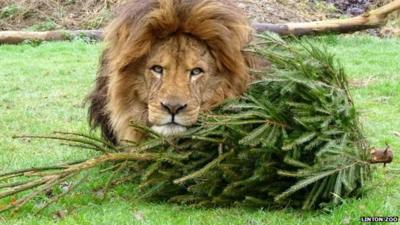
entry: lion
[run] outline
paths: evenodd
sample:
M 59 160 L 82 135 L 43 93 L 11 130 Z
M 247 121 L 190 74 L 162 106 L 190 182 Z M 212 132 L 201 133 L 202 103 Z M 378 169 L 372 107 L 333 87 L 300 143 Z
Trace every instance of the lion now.
M 105 29 L 105 47 L 101 57 L 101 62 L 94 88 L 87 97 L 88 104 L 89 123 L 92 128 L 100 127 L 103 137 L 116 145 L 125 140 L 137 142 L 143 139 L 144 135 L 129 125 L 131 121 L 147 126 L 159 134 L 166 136 L 176 136 L 197 122 L 200 113 L 206 112 L 219 105 L 227 99 L 239 96 L 245 91 L 250 81 L 249 66 L 250 57 L 244 50 L 251 40 L 252 31 L 247 19 L 232 1 L 224 0 L 131 0 L 126 3 L 119 14 Z

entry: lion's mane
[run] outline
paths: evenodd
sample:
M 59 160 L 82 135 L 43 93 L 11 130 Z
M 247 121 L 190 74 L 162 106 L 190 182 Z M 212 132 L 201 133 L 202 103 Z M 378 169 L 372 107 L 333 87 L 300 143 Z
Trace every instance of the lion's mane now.
M 143 104 L 136 101 L 144 90 L 144 86 L 134 81 L 139 75 L 135 68 L 140 66 L 146 58 L 154 44 L 167 37 L 178 34 L 190 35 L 206 44 L 216 62 L 217 68 L 225 80 L 221 89 L 209 105 L 214 106 L 221 103 L 224 99 L 242 94 L 246 88 L 249 80 L 248 67 L 246 63 L 246 56 L 242 51 L 249 42 L 251 35 L 251 30 L 246 19 L 241 12 L 231 1 L 223 0 L 131 0 L 121 7 L 117 16 L 106 29 L 105 34 L 106 46 L 101 58 L 101 62 L 95 86 L 88 96 L 89 108 L 89 121 L 92 128 L 100 126 L 104 137 L 114 143 L 118 143 L 117 133 L 121 123 L 126 123 L 128 108 L 143 108 Z M 146 117 L 145 109 L 141 118 L 137 118 L 138 121 Z M 112 92 L 118 89 L 117 94 Z

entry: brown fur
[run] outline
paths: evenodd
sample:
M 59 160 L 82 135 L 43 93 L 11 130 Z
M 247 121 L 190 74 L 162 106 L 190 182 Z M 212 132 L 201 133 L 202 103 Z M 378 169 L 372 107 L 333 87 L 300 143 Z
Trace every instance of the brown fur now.
M 248 73 L 247 56 L 241 52 L 249 42 L 251 33 L 246 19 L 241 13 L 229 0 L 130 0 L 122 9 L 121 14 L 106 28 L 106 48 L 103 53 L 100 67 L 95 87 L 88 97 L 89 105 L 89 118 L 92 128 L 100 126 L 104 137 L 116 144 L 125 139 L 136 141 L 140 140 L 141 135 L 128 125 L 130 120 L 149 125 L 163 113 L 158 102 L 175 98 L 189 104 L 182 116 L 192 123 L 197 117 L 198 111 L 206 111 L 221 103 L 227 98 L 238 96 L 245 91 L 250 77 Z M 150 61 L 157 60 L 168 65 L 174 65 L 177 70 L 167 69 L 168 75 L 157 81 L 151 74 L 148 69 Z M 179 70 L 184 63 L 194 66 L 201 61 L 205 64 L 206 70 L 204 76 L 195 81 L 185 77 L 184 70 Z

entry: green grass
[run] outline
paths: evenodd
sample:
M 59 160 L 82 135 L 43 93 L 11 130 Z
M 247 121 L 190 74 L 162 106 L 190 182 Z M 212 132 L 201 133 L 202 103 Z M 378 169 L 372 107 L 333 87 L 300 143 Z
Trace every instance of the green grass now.
M 44 43 L 35 47 L 28 45 L 11 46 L 5 45 L 0 47 L 0 172 L 21 168 L 52 164 L 59 162 L 83 158 L 94 153 L 61 146 L 55 142 L 43 140 L 11 139 L 13 135 L 32 134 L 49 134 L 54 131 L 72 131 L 85 132 L 89 130 L 86 120 L 86 109 L 82 106 L 83 98 L 89 90 L 94 79 L 99 55 L 101 48 L 101 44 L 87 44 L 81 41 L 70 42 Z M 289 209 L 278 210 L 234 208 L 200 209 L 163 203 L 154 203 L 137 200 L 135 185 L 124 185 L 112 190 L 108 198 L 103 201 L 99 200 L 94 189 L 101 187 L 107 178 L 107 174 L 99 176 L 98 171 L 91 171 L 89 182 L 56 204 L 47 209 L 39 217 L 32 214 L 40 198 L 26 206 L 17 215 L 4 214 L 0 216 L 0 224 L 128 224 L 252 224 L 359 224 L 359 216 L 400 216 L 400 162 L 396 156 L 394 163 L 384 168 L 379 165 L 362 199 L 344 199 L 342 205 L 334 208 L 317 211 L 304 211 Z M 329 36 L 312 39 L 312 43 L 327 44 L 330 51 L 334 52 L 345 68 L 353 84 L 352 93 L 369 141 L 374 146 L 383 147 L 385 142 L 390 143 L 395 151 L 395 156 L 399 155 L 400 138 L 394 135 L 394 131 L 400 132 L 400 39 L 380 39 L 369 37 L 344 37 Z M 69 211 L 64 218 L 58 218 L 54 213 L 65 210 Z

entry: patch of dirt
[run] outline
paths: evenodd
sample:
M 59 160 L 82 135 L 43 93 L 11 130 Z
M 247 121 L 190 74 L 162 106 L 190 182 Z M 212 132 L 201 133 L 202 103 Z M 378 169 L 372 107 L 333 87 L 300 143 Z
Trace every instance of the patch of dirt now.
M 112 8 L 118 5 L 121 0 L 0 0 L 0 30 L 34 30 L 38 31 L 43 30 L 68 29 L 89 29 L 98 28 L 102 26 L 110 19 Z
M 355 16 L 355 15 L 359 15 L 363 13 L 369 9 L 372 5 L 374 1 L 372 0 L 325 0 L 329 3 L 333 4 L 338 10 L 344 14 L 347 14 Z
M 62 29 L 97 29 L 102 27 L 112 18 L 113 10 L 127 0 L 0 0 L 0 30 L 31 30 L 38 31 Z M 235 0 L 240 8 L 245 11 L 252 22 L 263 22 L 274 23 L 311 21 L 342 17 L 348 15 L 357 15 L 371 8 L 375 8 L 391 1 L 392 0 Z M 388 26 L 385 27 L 381 33 L 388 35 L 392 35 L 397 30 L 392 27 L 400 28 L 400 14 L 396 16 L 392 16 Z
M 105 25 L 112 16 L 112 11 L 125 0 L 0 0 L 0 30 L 19 30 L 23 29 L 34 30 L 75 29 L 96 29 Z M 314 3 L 307 0 L 235 0 L 238 4 L 248 15 L 251 21 L 277 23 L 290 21 L 294 22 L 318 20 L 327 18 L 327 16 L 335 10 L 333 6 L 322 2 Z
M 362 88 L 367 87 L 372 84 L 376 83 L 378 79 L 374 76 L 369 76 L 369 77 L 365 79 L 361 79 L 351 80 L 349 82 L 351 87 L 358 88 Z
M 335 7 L 331 4 L 327 4 L 324 2 L 319 1 L 313 2 L 309 0 L 242 0 L 238 0 L 238 5 L 245 11 L 252 22 L 265 22 L 272 23 L 295 22 L 303 22 L 308 21 L 321 20 L 326 19 L 334 15 L 336 11 Z

